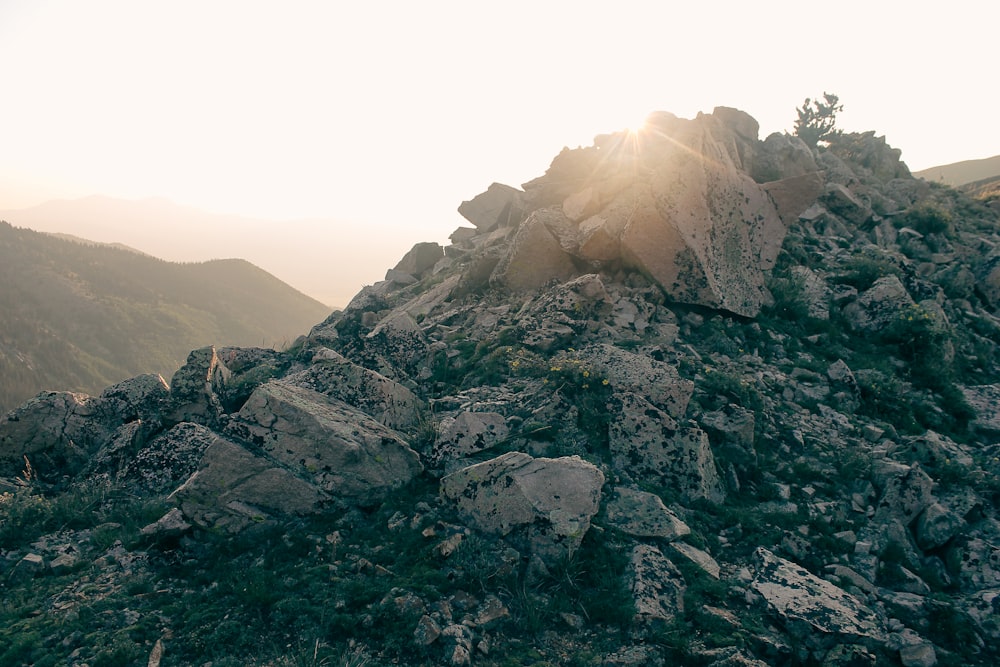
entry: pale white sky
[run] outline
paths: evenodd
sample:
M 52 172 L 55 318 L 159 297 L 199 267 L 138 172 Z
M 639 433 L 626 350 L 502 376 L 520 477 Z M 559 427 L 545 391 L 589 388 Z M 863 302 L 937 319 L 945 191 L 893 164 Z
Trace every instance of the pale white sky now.
M 0 0 L 0 209 L 28 207 L 49 199 L 101 194 L 125 198 L 160 196 L 205 210 L 278 219 L 328 216 L 345 224 L 329 231 L 337 244 L 385 242 L 443 241 L 462 221 L 454 209 L 496 180 L 516 185 L 540 175 L 563 146 L 589 145 L 594 135 L 638 123 L 650 110 L 668 110 L 686 118 L 721 105 L 739 107 L 759 119 L 762 134 L 792 129 L 796 105 L 825 91 L 837 93 L 845 107 L 839 125 L 849 131 L 875 130 L 899 149 L 911 169 L 1000 154 L 1000 133 L 995 126 L 1000 90 L 994 79 L 1000 2 L 956 0 L 946 3 L 847 0 L 835 3 L 726 1 L 442 1 L 264 2 L 249 0 Z

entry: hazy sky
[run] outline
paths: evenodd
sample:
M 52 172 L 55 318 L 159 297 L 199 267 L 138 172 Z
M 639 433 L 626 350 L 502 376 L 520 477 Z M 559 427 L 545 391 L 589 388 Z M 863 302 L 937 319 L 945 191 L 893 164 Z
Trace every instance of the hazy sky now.
M 739 107 L 760 120 L 761 134 L 792 129 L 796 105 L 827 90 L 840 95 L 842 129 L 883 133 L 912 169 L 1000 154 L 1000 133 L 995 126 L 1000 90 L 994 79 L 999 2 L 953 0 L 947 3 L 877 1 L 807 2 L 535 1 L 286 1 L 0 0 L 0 209 L 27 207 L 52 198 L 73 198 L 97 193 L 126 198 L 158 196 L 211 211 L 281 219 L 322 216 L 344 221 L 328 231 L 336 245 L 377 242 L 409 247 L 415 240 L 444 240 L 462 221 L 454 209 L 496 180 L 517 185 L 542 173 L 562 146 L 589 145 L 595 134 L 636 124 L 652 109 L 689 117 L 718 105 Z

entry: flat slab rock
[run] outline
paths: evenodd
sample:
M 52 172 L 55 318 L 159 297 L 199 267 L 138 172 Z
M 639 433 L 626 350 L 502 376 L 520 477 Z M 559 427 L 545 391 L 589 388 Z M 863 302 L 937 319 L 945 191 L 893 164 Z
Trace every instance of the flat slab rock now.
M 851 639 L 856 642 L 862 640 L 885 641 L 886 636 L 881 619 L 858 599 L 835 585 L 812 574 L 797 564 L 784 559 L 761 547 L 754 554 L 756 575 L 751 584 L 752 588 L 763 597 L 769 608 L 783 620 L 790 630 L 801 636 L 816 633 Z

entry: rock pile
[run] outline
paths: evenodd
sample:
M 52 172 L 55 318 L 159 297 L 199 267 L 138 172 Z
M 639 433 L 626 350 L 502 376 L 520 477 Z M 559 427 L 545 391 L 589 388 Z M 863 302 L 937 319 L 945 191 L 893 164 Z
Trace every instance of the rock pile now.
M 690 120 L 654 113 L 641 131 L 599 136 L 592 147 L 563 150 L 544 175 L 518 188 L 496 184 L 458 209 L 473 226 L 455 230 L 452 245 L 418 244 L 374 284 L 284 352 L 243 348 L 197 349 L 170 382 L 143 375 L 93 397 L 66 393 L 41 394 L 0 421 L 0 475 L 15 481 L 30 461 L 36 481 L 59 493 L 87 480 L 105 479 L 143 498 L 170 502 L 143 530 L 142 557 L 198 563 L 214 534 L 235 542 L 270 527 L 284 531 L 276 547 L 308 540 L 297 558 L 316 559 L 334 616 L 353 614 L 346 656 L 374 650 L 401 664 L 496 664 L 496 654 L 526 651 L 515 635 L 530 636 L 547 658 L 591 655 L 590 664 L 878 664 L 990 664 L 1000 650 L 1000 535 L 997 445 L 1000 322 L 995 301 L 996 214 L 952 192 L 913 179 L 895 151 L 872 134 L 843 136 L 815 151 L 788 134 L 759 139 L 756 120 L 735 109 L 719 108 Z M 50 576 L 72 537 L 54 534 L 8 550 L 2 574 L 12 582 Z

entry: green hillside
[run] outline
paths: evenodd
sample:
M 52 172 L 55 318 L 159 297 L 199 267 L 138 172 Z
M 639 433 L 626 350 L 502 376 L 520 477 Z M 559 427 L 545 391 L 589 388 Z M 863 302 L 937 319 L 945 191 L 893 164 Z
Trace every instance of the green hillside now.
M 0 222 L 0 413 L 5 412 L 41 390 L 56 389 L 98 393 L 104 386 L 141 373 L 157 372 L 168 378 L 185 360 L 190 349 L 206 345 L 283 346 L 329 314 L 328 308 L 246 261 L 231 259 L 189 264 L 172 263 L 112 246 L 80 243 L 16 227 Z

